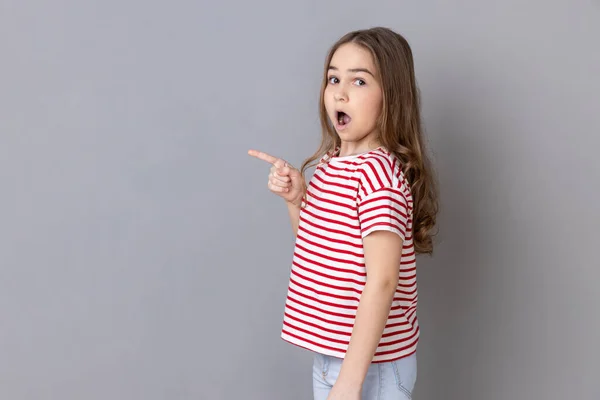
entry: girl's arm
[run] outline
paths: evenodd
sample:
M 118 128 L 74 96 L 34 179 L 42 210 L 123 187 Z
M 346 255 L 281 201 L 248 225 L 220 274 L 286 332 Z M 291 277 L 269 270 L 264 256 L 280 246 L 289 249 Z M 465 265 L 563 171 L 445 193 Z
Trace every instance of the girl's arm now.
M 367 235 L 363 240 L 364 251 L 367 274 L 367 280 L 359 304 L 349 346 L 336 384 L 340 386 L 337 390 L 360 390 L 386 324 L 393 299 L 397 288 L 403 241 L 396 233 L 380 230 Z
M 290 202 L 286 202 L 287 207 L 294 236 L 298 235 L 297 234 L 299 224 L 300 206 Z

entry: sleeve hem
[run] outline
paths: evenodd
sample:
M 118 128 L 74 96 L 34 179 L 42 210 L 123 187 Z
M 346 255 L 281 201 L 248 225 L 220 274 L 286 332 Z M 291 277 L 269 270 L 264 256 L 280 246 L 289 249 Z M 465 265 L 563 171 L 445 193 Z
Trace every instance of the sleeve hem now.
M 406 239 L 404 234 L 397 228 L 394 226 L 390 226 L 386 224 L 374 224 L 361 232 L 361 235 L 363 239 L 370 234 L 376 231 L 387 231 L 392 232 L 398 235 L 401 239 L 403 243 L 404 243 Z

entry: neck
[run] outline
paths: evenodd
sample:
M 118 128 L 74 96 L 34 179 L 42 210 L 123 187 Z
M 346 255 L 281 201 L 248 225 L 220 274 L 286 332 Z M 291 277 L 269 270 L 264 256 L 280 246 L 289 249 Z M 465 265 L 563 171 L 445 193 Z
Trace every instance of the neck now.
M 342 141 L 340 145 L 340 150 L 338 156 L 342 157 L 355 155 L 365 153 L 377 148 L 382 145 L 377 141 L 370 141 L 348 142 Z

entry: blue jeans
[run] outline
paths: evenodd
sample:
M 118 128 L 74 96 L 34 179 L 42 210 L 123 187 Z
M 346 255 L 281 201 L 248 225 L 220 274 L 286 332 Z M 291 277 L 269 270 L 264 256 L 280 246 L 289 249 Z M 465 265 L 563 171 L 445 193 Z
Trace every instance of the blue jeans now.
M 370 364 L 369 368 L 363 384 L 362 400 L 406 400 L 411 398 L 417 375 L 417 362 L 416 353 L 395 361 Z M 342 359 L 321 354 L 315 353 L 313 365 L 313 386 L 314 400 L 326 400 L 329 393 L 335 383 L 341 369 Z

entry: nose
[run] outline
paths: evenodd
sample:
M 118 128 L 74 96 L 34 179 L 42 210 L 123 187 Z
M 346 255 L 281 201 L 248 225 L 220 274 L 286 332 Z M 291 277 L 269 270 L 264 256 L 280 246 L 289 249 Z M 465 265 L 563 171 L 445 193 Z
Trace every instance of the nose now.
M 335 91 L 334 95 L 334 99 L 337 101 L 347 101 L 347 94 L 339 87 L 338 86 L 338 90 Z

